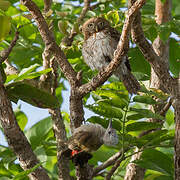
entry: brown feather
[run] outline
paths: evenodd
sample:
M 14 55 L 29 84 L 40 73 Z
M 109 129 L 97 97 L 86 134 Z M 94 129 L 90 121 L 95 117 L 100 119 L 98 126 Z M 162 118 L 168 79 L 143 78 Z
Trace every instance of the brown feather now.
M 114 52 L 116 49 L 119 41 L 120 35 L 120 34 L 115 28 L 111 27 L 109 22 L 106 20 L 102 18 L 92 18 L 90 19 L 84 23 L 83 28 L 84 40 L 85 40 L 83 45 L 82 54 L 85 61 L 90 68 L 94 70 L 95 69 L 100 70 L 108 65 L 111 60 L 112 60 L 114 56 Z M 125 56 L 122 62 L 118 68 L 114 73 L 124 84 L 129 93 L 134 93 L 136 94 L 140 88 L 140 84 L 139 83 L 136 79 L 131 72 L 131 69 L 128 58 L 129 57 Z

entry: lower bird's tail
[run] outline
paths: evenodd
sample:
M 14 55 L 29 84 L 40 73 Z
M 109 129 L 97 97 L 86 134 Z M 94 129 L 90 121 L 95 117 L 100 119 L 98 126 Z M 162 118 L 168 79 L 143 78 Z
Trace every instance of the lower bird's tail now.
M 90 158 L 91 160 L 92 156 L 90 153 L 84 151 L 80 151 L 68 149 L 64 151 L 63 151 L 61 155 L 64 157 L 68 158 L 68 159 L 72 160 L 72 161 L 75 165 L 76 166 L 80 165 L 78 166 L 83 167 L 85 163 L 87 163 Z

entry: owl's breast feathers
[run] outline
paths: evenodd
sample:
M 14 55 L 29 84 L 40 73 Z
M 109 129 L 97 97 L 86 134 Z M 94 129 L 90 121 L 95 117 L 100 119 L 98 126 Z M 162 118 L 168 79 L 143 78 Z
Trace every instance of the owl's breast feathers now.
M 82 50 L 82 53 L 84 60 L 89 67 L 93 70 L 98 69 L 96 70 L 101 70 L 101 69 L 106 67 L 114 57 L 114 52 L 117 48 L 118 42 L 119 42 L 120 34 L 118 31 L 110 26 L 107 26 L 107 27 L 96 33 L 92 33 L 87 39 L 85 39 Z M 134 93 L 136 94 L 140 88 L 140 84 L 139 83 L 136 79 L 131 72 L 129 61 L 127 56 L 124 56 L 121 63 L 117 69 L 114 73 L 114 75 L 118 77 L 124 84 L 129 93 Z
M 89 67 L 93 70 L 98 69 L 96 70 L 100 70 L 105 67 L 109 64 L 109 60 L 112 60 L 113 58 L 115 48 L 116 49 L 118 42 L 118 40 L 113 39 L 108 32 L 104 31 L 99 31 L 101 32 L 95 33 L 92 35 L 86 40 L 85 41 L 83 45 L 82 53 L 84 60 Z

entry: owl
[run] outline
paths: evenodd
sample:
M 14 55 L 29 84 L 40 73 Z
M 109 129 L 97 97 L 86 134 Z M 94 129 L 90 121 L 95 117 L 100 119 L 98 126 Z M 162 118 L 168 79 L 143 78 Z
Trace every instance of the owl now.
M 84 23 L 82 27 L 82 31 L 84 36 L 84 41 L 82 51 L 82 55 L 84 60 L 89 67 L 93 70 L 98 69 L 96 70 L 101 70 L 101 69 L 106 67 L 111 61 L 112 60 L 120 38 L 120 34 L 115 28 L 111 27 L 109 22 L 103 18 L 98 17 L 96 18 L 92 18 L 88 20 Z M 114 75 L 118 77 L 123 83 L 126 88 L 130 94 L 136 94 L 140 88 L 140 84 L 139 83 L 136 79 L 131 72 L 131 69 L 128 58 L 127 56 L 124 56 L 122 62 L 114 73 Z

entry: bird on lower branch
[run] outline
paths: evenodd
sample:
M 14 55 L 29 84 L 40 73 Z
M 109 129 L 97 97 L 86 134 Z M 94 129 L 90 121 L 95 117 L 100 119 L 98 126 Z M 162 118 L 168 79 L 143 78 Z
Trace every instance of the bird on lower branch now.
M 62 151 L 62 155 L 71 159 L 76 166 L 78 165 L 82 166 L 93 156 L 89 153 L 95 151 L 100 148 L 100 146 L 104 144 L 108 146 L 115 146 L 118 142 L 118 136 L 115 129 L 112 128 L 112 120 L 110 120 L 107 130 L 100 125 L 98 124 L 85 124 L 75 129 L 73 134 L 70 138 L 68 142 L 68 149 L 66 149 L 63 153 Z

